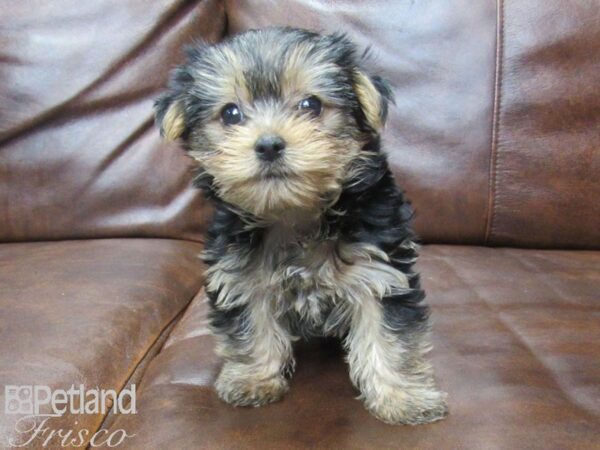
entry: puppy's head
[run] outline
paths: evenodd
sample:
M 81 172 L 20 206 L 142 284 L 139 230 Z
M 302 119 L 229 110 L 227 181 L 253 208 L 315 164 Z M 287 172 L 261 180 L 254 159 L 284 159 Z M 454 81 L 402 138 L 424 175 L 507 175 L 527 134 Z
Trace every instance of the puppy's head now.
M 156 117 L 163 136 L 171 140 L 181 138 L 189 152 L 199 163 L 205 179 L 210 179 L 212 191 L 223 200 L 261 219 L 275 220 L 294 211 L 308 214 L 321 211 L 338 197 L 344 184 L 360 169 L 360 161 L 370 144 L 377 140 L 386 118 L 388 102 L 392 92 L 382 79 L 367 74 L 361 66 L 362 62 L 353 44 L 342 35 L 321 35 L 303 30 L 284 28 L 271 28 L 246 32 L 218 45 L 199 45 L 187 50 L 187 62 L 173 72 L 168 92 L 156 101 Z

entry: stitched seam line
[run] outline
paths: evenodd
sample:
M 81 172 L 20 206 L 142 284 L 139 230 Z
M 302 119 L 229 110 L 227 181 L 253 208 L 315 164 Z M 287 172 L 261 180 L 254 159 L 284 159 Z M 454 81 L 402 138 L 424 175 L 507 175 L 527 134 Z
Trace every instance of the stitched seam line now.
M 152 341 L 150 345 L 146 348 L 143 354 L 134 365 L 134 366 L 127 376 L 125 382 L 118 388 L 118 393 L 128 386 L 132 379 L 136 377 L 141 382 L 149 364 L 144 365 L 145 361 L 149 363 L 146 358 L 155 351 L 154 357 L 160 353 L 164 344 L 175 327 L 184 315 L 191 305 L 194 299 L 200 291 L 193 294 L 187 304 L 171 318 Z M 109 410 L 98 424 L 95 429 L 93 434 L 104 427 L 107 422 L 112 418 Z M 86 449 L 90 448 L 89 441 L 86 445 Z M 142 374 L 138 370 L 143 367 Z
M 504 7 L 503 0 L 497 0 L 497 20 L 496 43 L 495 77 L 494 82 L 494 92 L 492 124 L 489 171 L 488 204 L 488 210 L 485 234 L 485 244 L 488 244 L 494 230 L 494 224 L 497 199 L 497 176 L 498 154 L 498 140 L 501 92 L 502 61 L 503 53 L 504 22 L 503 17 Z

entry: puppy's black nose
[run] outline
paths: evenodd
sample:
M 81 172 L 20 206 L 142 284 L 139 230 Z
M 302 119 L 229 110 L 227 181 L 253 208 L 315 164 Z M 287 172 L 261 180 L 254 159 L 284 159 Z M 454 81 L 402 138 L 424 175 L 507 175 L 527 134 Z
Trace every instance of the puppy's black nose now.
M 286 144 L 284 140 L 280 136 L 272 134 L 268 134 L 260 137 L 257 141 L 255 145 L 255 151 L 260 159 L 266 161 L 273 161 L 279 158 L 282 154 Z

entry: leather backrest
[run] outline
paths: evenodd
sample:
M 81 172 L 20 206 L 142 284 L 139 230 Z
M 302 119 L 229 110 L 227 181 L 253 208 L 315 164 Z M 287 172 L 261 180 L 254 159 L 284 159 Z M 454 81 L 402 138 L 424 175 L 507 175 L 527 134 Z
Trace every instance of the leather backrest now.
M 176 146 L 162 143 L 152 123 L 152 101 L 164 86 L 168 71 L 181 59 L 181 45 L 199 36 L 216 41 L 224 34 L 270 25 L 294 25 L 325 31 L 345 31 L 362 47 L 372 46 L 376 70 L 391 80 L 395 87 L 396 107 L 392 108 L 384 139 L 396 177 L 416 206 L 416 229 L 424 242 L 576 248 L 600 248 L 600 182 L 600 21 L 595 0 L 582 0 L 575 3 L 552 0 L 436 0 L 427 2 L 294 0 L 290 1 L 239 0 L 190 2 L 127 0 L 80 2 L 60 0 L 51 2 L 6 2 L 0 18 L 0 241 L 122 236 L 176 237 L 201 240 L 209 213 L 201 195 L 189 187 L 191 163 Z
M 492 147 L 491 208 L 487 231 L 488 242 L 499 245 L 586 248 L 600 248 L 600 3 L 596 0 L 579 0 L 575 2 L 556 0 L 510 1 L 501 2 L 498 52 L 500 61 L 496 94 L 495 134 Z
M 57 0 L 49 2 L 27 1 L 3 2 L 0 16 L 0 241 L 59 239 L 122 236 L 145 236 L 201 239 L 205 227 L 207 211 L 201 194 L 190 188 L 190 161 L 176 146 L 163 144 L 153 123 L 152 102 L 165 85 L 168 72 L 183 57 L 181 46 L 197 37 L 219 40 L 225 31 L 225 18 L 222 3 L 217 0 L 198 2 L 127 0 L 105 0 L 90 2 Z
M 436 242 L 523 246 L 600 248 L 600 39 L 600 17 L 597 0 L 570 2 L 535 0 L 335 1 L 295 0 L 291 1 L 227 0 L 229 33 L 276 24 L 306 27 L 327 32 L 344 31 L 361 46 L 372 46 L 379 71 L 395 85 L 396 107 L 392 108 L 384 139 L 396 177 L 413 202 L 416 212 L 416 230 L 425 242 Z

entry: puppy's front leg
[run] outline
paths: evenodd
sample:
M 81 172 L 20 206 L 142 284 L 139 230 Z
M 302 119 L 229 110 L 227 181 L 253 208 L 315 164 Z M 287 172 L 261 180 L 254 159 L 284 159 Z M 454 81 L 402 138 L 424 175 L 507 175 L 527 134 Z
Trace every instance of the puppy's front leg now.
M 426 348 L 423 332 L 410 325 L 411 321 L 407 320 L 403 326 L 403 318 L 398 316 L 407 313 L 395 305 L 370 297 L 355 306 L 346 342 L 351 379 L 361 392 L 361 398 L 370 412 L 383 421 L 392 424 L 401 423 L 413 425 L 441 420 L 447 413 L 445 394 L 435 387 L 430 366 L 423 360 L 423 354 Z
M 284 375 L 286 370 L 293 368 L 293 362 L 290 336 L 287 330 L 277 319 L 273 313 L 272 302 L 267 298 L 257 298 L 245 305 L 227 310 L 213 309 L 211 326 L 217 339 L 217 353 L 226 360 L 215 385 L 220 398 L 229 403 L 239 406 L 259 406 L 279 400 L 288 389 L 288 383 Z

